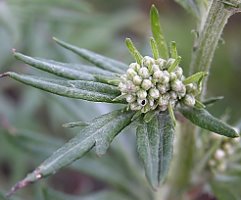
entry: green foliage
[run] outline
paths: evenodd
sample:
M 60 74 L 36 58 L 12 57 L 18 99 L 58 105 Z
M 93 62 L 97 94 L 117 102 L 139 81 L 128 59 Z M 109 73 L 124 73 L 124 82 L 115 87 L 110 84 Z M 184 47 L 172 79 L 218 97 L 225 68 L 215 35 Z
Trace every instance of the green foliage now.
M 144 164 L 147 177 L 149 181 L 153 188 L 157 189 L 162 182 L 163 182 L 166 177 L 172 158 L 173 149 L 174 129 L 174 125 L 172 120 L 167 112 L 160 114 L 156 115 L 152 118 L 150 122 L 146 123 L 141 119 L 139 124 L 137 128 L 137 134 L 136 132 L 137 140 L 137 149 L 141 159 Z

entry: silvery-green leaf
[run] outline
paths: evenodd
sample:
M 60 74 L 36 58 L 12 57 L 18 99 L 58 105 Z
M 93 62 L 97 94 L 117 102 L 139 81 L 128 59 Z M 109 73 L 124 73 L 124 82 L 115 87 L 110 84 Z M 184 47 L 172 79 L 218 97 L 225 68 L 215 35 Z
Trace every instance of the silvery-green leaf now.
M 45 78 L 36 76 L 28 75 L 23 75 L 12 72 L 8 72 L 1 75 L 0 73 L 0 76 L 8 76 L 18 81 L 31 86 L 41 89 L 45 91 L 63 96 L 97 102 L 121 103 L 121 101 L 111 101 L 120 94 L 118 88 L 107 84 L 97 82 L 80 80 L 67 80 L 57 79 Z
M 89 125 L 88 123 L 81 121 L 78 121 L 74 122 L 69 122 L 62 125 L 64 128 L 69 128 L 82 127 L 82 128 Z
M 202 102 L 205 106 L 214 104 L 215 103 L 223 99 L 225 97 L 221 96 L 217 96 L 219 97 L 213 97 L 206 99 Z
M 216 118 L 210 114 L 207 110 L 203 109 L 192 108 L 188 107 L 183 107 L 185 108 L 180 108 L 179 111 L 183 114 L 185 118 L 189 119 L 191 122 L 200 127 L 219 134 L 229 137 L 238 137 L 240 136 L 232 127 Z
M 168 172 L 172 158 L 173 150 L 174 126 L 173 121 L 167 111 L 156 115 L 152 119 L 149 123 L 145 123 L 142 118 L 137 130 L 137 149 L 140 157 L 144 165 L 146 175 L 150 183 L 153 188 L 158 188 L 159 184 L 163 182 Z
M 126 64 L 120 62 L 103 56 L 85 49 L 79 48 L 75 46 L 71 45 L 60 40 L 55 38 L 53 38 L 58 44 L 67 49 L 72 51 L 85 59 L 91 63 L 99 67 L 112 72 L 121 74 L 125 72 L 128 67 Z
M 129 111 L 130 112 L 123 112 L 122 110 L 118 110 L 99 117 L 93 120 L 90 125 L 82 129 L 78 135 L 65 144 L 51 155 L 51 156 L 40 165 L 31 173 L 27 175 L 24 179 L 16 184 L 11 190 L 8 194 L 9 196 L 18 190 L 42 178 L 55 173 L 60 169 L 70 164 L 83 156 L 91 149 L 95 147 L 95 151 L 99 156 L 105 153 L 113 139 L 114 139 L 119 132 L 131 123 L 131 119 L 134 113 Z
M 152 5 L 150 13 L 151 25 L 152 34 L 157 44 L 157 46 L 159 53 L 160 57 L 166 59 L 169 57 L 167 45 L 163 34 L 162 31 L 159 19 L 159 15 L 158 11 L 154 5 Z
M 206 72 L 198 72 L 186 78 L 183 82 L 185 84 L 189 84 L 195 82 L 201 82 L 204 77 L 208 75 L 208 73 Z
M 134 45 L 131 39 L 130 38 L 126 38 L 125 43 L 126 41 L 126 45 L 129 51 L 133 57 L 139 65 L 142 65 L 142 61 L 143 57 L 142 56 L 135 46 Z
M 55 62 L 57 61 L 48 60 L 37 58 L 30 57 L 22 54 L 14 52 L 14 56 L 18 59 L 36 68 L 56 75 L 62 77 L 70 79 L 81 80 L 95 80 L 94 76 L 92 75 L 104 75 L 109 76 L 113 74 L 108 71 L 98 68 L 91 66 L 85 66 L 77 65 L 73 64 L 73 65 L 65 63 Z M 89 70 L 87 68 L 93 68 Z

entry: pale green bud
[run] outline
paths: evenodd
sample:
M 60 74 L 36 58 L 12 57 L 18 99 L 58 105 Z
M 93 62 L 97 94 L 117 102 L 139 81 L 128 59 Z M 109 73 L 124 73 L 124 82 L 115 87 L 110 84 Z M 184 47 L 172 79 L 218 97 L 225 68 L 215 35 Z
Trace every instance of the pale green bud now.
M 224 155 L 226 155 L 224 151 L 220 149 L 217 149 L 214 155 L 215 159 L 220 161 L 221 160 L 226 156 Z
M 137 63 L 132 63 L 129 65 L 129 69 L 130 68 L 136 71 L 136 72 L 141 68 L 139 64 Z
M 130 109 L 132 110 L 136 110 L 134 111 L 139 110 L 143 107 L 139 105 L 139 104 L 135 102 L 130 104 Z
M 163 70 L 163 74 L 164 74 L 161 82 L 164 84 L 165 84 L 169 83 L 170 79 L 170 75 L 169 72 L 165 70 L 164 72 Z
M 133 83 L 136 85 L 140 85 L 142 82 L 142 78 L 140 76 L 136 75 L 133 77 Z
M 158 101 L 159 105 L 161 106 L 166 105 L 167 107 L 170 97 L 168 94 L 165 94 L 161 96 L 160 97 Z
M 177 79 L 178 80 L 173 81 L 171 84 L 172 91 L 173 90 L 177 92 L 184 90 L 183 89 L 183 87 L 185 87 L 183 83 L 181 82 L 183 81 L 181 81 Z
M 147 79 L 144 79 L 141 85 L 141 87 L 145 90 L 147 90 L 151 88 L 153 84 L 152 84 L 151 80 Z
M 127 70 L 127 77 L 128 79 L 132 79 L 135 75 L 137 75 L 136 71 L 134 69 L 130 68 Z
M 181 67 L 177 67 L 174 72 L 176 74 L 177 78 L 181 78 L 183 74 L 183 69 Z
M 178 96 L 176 92 L 175 91 L 171 91 L 170 93 L 169 91 L 170 98 L 174 100 L 177 99 L 177 95 Z
M 160 80 L 158 81 L 162 80 L 164 75 L 162 71 L 158 70 L 154 72 L 153 77 L 155 79 Z
M 160 95 L 160 94 L 159 90 L 155 88 L 151 88 L 149 91 L 149 95 L 154 99 L 158 99 Z
M 167 92 L 168 90 L 168 89 L 167 85 L 159 84 L 157 84 L 157 88 L 161 94 L 163 94 Z
M 147 92 L 144 90 L 139 90 L 137 93 L 138 98 L 141 99 L 145 99 L 147 96 Z
M 194 96 L 190 95 L 187 94 L 184 98 L 183 102 L 184 100 L 184 105 L 185 103 L 188 107 L 189 106 L 193 107 L 195 104 L 195 100 Z
M 151 110 L 150 106 L 151 105 L 147 104 L 141 109 L 142 113 L 146 113 Z
M 159 67 L 160 69 L 164 69 L 164 68 L 166 64 L 166 60 L 162 59 L 163 58 L 158 58 L 155 62 Z
M 136 97 L 132 95 L 127 95 L 126 100 L 128 103 L 132 103 L 132 102 L 136 101 Z
M 151 67 L 153 67 L 153 71 L 155 74 L 156 71 L 160 71 L 160 69 L 158 65 L 155 64 Z
M 173 81 L 177 79 L 177 75 L 173 72 L 171 72 L 170 75 L 170 80 Z
M 145 56 L 143 59 L 143 63 L 146 67 L 147 66 L 151 65 L 155 63 L 155 60 L 152 58 L 148 56 Z
M 139 69 L 138 74 L 143 78 L 149 78 L 150 76 L 148 69 L 145 67 L 143 67 Z

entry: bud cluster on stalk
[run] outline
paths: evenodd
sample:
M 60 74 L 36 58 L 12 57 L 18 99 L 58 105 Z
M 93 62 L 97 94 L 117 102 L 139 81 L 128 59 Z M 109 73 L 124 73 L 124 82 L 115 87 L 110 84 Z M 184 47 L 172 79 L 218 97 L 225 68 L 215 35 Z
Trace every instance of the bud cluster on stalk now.
M 209 167 L 213 170 L 220 172 L 224 172 L 227 169 L 228 165 L 228 158 L 232 155 L 233 155 L 236 149 L 240 142 L 240 138 L 225 138 L 221 136 L 215 134 L 214 136 L 213 134 L 212 140 L 221 140 L 221 144 L 219 148 L 217 149 L 216 149 L 208 163 Z
M 167 60 L 161 59 L 163 58 L 154 59 L 146 55 L 142 60 L 141 65 L 137 63 L 131 63 L 126 73 L 121 76 L 121 80 L 119 84 L 119 88 L 121 92 L 121 96 L 125 98 L 128 103 L 131 110 L 139 111 L 139 110 L 143 113 L 153 110 L 166 111 L 169 105 L 175 107 L 179 101 L 183 102 L 186 106 L 194 106 L 195 102 L 195 97 L 198 93 L 198 88 L 196 83 L 190 83 L 185 85 L 182 81 L 186 78 L 183 75 L 183 71 L 181 67 L 177 66 L 172 70 L 167 70 L 175 64 L 176 59 L 170 58 Z

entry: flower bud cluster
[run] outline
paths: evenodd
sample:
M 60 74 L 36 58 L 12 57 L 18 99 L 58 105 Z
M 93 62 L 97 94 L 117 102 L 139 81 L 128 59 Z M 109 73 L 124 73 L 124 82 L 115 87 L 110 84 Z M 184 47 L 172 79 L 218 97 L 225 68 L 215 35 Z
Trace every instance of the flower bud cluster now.
M 240 138 L 227 138 L 220 136 L 215 136 L 212 138 L 216 143 L 217 138 L 219 140 L 221 140 L 221 144 L 219 148 L 215 151 L 212 157 L 209 161 L 208 164 L 210 168 L 214 170 L 219 172 L 223 172 L 227 169 L 228 159 L 235 151 L 236 147 L 240 145 Z
M 174 65 L 175 59 L 171 58 L 167 60 L 161 59 L 163 58 L 154 59 L 148 56 L 145 56 L 142 61 L 142 64 L 140 65 L 136 63 L 130 63 L 127 73 L 121 76 L 121 80 L 119 84 L 119 88 L 123 96 L 129 104 L 129 109 L 139 111 L 140 109 L 142 113 L 157 109 L 161 111 L 165 111 L 168 107 L 169 103 L 173 107 L 180 101 L 189 106 L 194 106 L 195 102 L 195 97 L 197 94 L 198 89 L 196 83 L 192 83 L 185 85 L 183 82 L 184 78 L 182 68 L 178 66 L 171 72 L 168 71 L 168 68 Z

